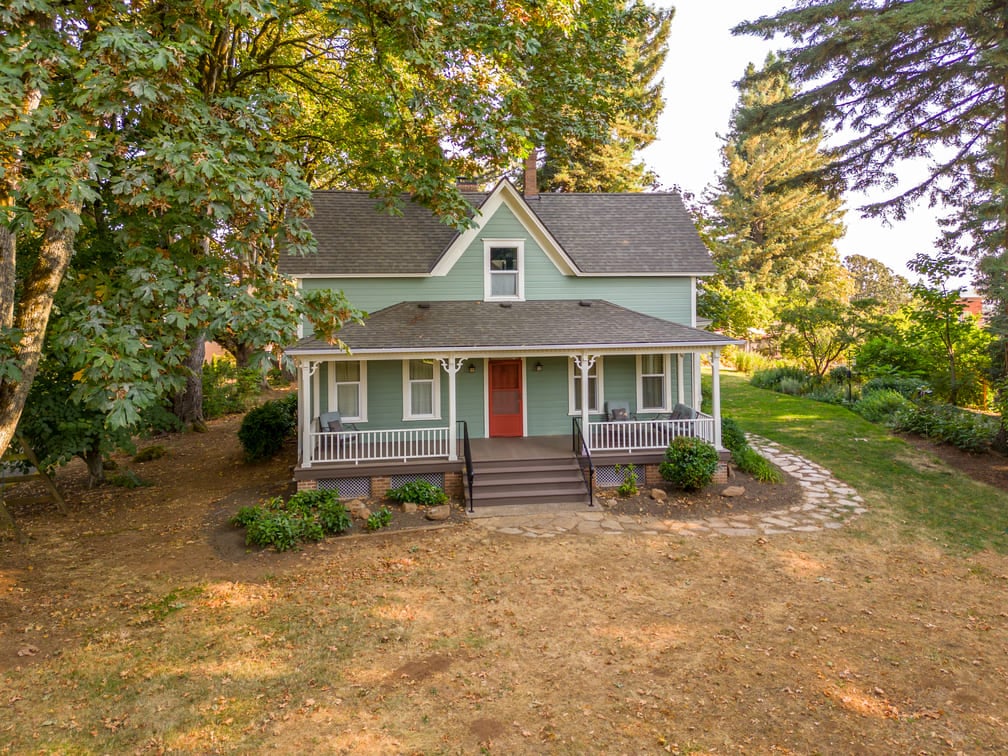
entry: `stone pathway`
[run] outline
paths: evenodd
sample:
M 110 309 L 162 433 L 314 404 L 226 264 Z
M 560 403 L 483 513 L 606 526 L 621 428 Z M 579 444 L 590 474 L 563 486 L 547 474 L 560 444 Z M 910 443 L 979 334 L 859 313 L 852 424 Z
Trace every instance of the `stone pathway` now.
M 828 470 L 796 454 L 784 450 L 778 444 L 756 436 L 748 435 L 751 446 L 797 481 L 804 490 L 803 502 L 787 508 L 763 512 L 731 514 L 688 521 L 655 519 L 609 513 L 601 509 L 579 511 L 483 517 L 471 520 L 476 524 L 503 534 L 548 538 L 563 534 L 615 535 L 629 533 L 648 535 L 673 534 L 689 536 L 712 535 L 735 536 L 755 536 L 788 533 L 810 533 L 839 528 L 848 520 L 867 511 L 862 499 L 854 489 L 835 479 Z

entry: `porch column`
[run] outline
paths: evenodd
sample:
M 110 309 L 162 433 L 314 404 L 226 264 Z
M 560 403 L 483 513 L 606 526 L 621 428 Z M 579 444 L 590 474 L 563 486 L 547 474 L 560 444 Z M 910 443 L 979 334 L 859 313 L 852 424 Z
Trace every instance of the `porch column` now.
M 311 377 L 318 367 L 318 363 L 313 363 L 309 359 L 298 362 L 299 372 L 298 370 L 299 382 L 298 388 L 299 396 L 299 432 L 301 447 L 301 463 L 304 468 L 310 467 L 312 462 L 312 447 L 311 430 L 312 424 Z
M 692 374 L 693 378 L 692 395 L 692 402 L 691 406 L 699 412 L 702 408 L 701 373 L 701 363 L 699 351 L 692 353 Z
M 719 375 L 720 350 L 713 350 L 712 355 L 712 415 L 714 419 L 714 445 L 719 451 L 722 447 L 721 428 L 720 392 Z
M 586 445 L 588 443 L 589 433 L 588 427 L 589 419 L 588 396 L 589 398 L 589 372 L 596 360 L 596 356 L 590 356 L 587 354 L 573 356 L 575 366 L 580 370 L 581 382 L 581 418 L 582 432 L 584 436 Z
M 446 359 L 441 357 L 440 362 L 442 367 L 448 374 L 449 381 L 448 386 L 449 420 L 449 441 L 448 458 L 450 462 L 458 460 L 457 449 L 457 418 L 456 395 L 456 377 L 465 359 L 450 356 Z
M 681 352 L 676 354 L 677 402 L 684 405 L 685 399 L 684 374 L 684 356 Z

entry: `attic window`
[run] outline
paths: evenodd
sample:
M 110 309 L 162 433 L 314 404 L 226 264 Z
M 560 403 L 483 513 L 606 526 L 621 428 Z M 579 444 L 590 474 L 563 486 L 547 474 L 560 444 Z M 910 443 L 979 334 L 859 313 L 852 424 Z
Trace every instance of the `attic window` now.
M 523 264 L 524 260 L 524 241 L 513 240 L 484 240 L 485 301 L 503 300 L 524 300 Z

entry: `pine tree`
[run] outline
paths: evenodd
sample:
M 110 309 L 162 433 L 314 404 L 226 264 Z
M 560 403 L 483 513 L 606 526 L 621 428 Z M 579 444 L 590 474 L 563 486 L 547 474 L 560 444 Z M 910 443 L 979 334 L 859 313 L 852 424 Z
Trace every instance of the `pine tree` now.
M 790 83 L 784 74 L 756 78 L 751 65 L 740 87 L 740 100 L 732 114 L 731 129 L 722 148 L 724 171 L 715 188 L 706 196 L 711 217 L 708 239 L 721 275 L 708 289 L 740 293 L 761 295 L 771 301 L 798 296 L 806 299 L 828 289 L 833 297 L 845 290 L 847 278 L 833 243 L 843 235 L 841 200 L 814 183 L 802 180 L 802 176 L 826 163 L 820 148 L 821 136 L 814 128 L 793 132 L 784 128 L 762 131 L 754 128 L 759 112 L 793 95 Z

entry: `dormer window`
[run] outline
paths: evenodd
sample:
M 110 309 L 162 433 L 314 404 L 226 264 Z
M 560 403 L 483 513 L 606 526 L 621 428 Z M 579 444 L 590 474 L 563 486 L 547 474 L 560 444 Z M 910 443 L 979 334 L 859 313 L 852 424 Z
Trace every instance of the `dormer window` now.
M 504 300 L 524 300 L 523 264 L 524 240 L 484 240 L 485 301 Z

